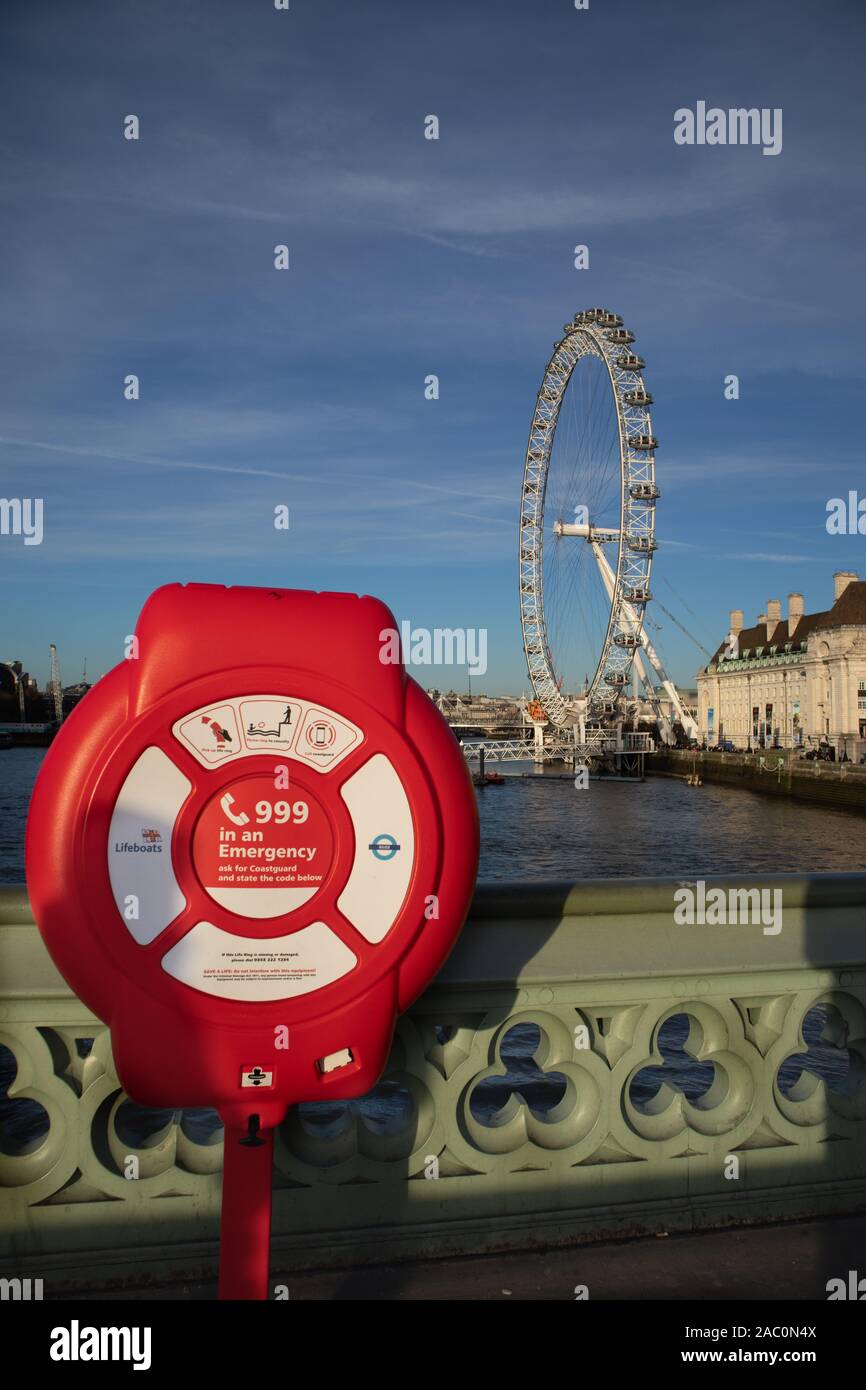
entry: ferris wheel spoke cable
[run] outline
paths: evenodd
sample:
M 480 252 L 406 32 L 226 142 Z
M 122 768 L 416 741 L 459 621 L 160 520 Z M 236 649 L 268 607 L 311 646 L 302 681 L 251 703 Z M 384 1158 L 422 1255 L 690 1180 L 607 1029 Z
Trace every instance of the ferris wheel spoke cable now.
M 559 675 L 569 680 L 580 645 L 593 630 L 583 602 L 584 582 L 583 575 L 589 555 L 585 546 L 575 547 L 568 538 L 556 538 L 556 548 L 564 555 L 563 564 L 554 570 L 554 582 L 551 587 L 549 628 L 552 644 L 558 653 L 557 666 Z M 574 624 L 574 608 L 577 599 L 583 620 L 578 624 Z
M 566 683 L 576 688 L 581 682 L 580 664 L 585 668 L 589 658 L 585 649 L 588 645 L 596 648 L 603 639 L 607 621 L 607 613 L 602 614 L 602 587 L 591 552 L 586 545 L 576 544 L 563 537 L 559 543 L 568 546 L 571 554 L 568 564 L 567 584 L 555 591 L 550 608 L 549 630 L 552 644 L 559 654 L 557 670 L 559 676 L 564 676 Z M 574 623 L 575 605 L 580 615 L 580 622 Z M 585 583 L 581 571 L 587 572 Z
M 689 606 L 688 604 L 665 576 L 661 576 L 662 580 L 671 591 L 686 612 L 700 624 L 703 620 Z M 712 655 L 707 650 L 687 629 L 683 628 L 683 630 L 700 649 L 708 655 Z M 667 612 L 659 601 L 659 607 L 670 617 L 672 621 L 677 622 L 673 615 Z
M 574 377 L 566 392 L 564 404 L 566 416 L 566 457 L 572 457 L 573 461 L 570 474 L 565 475 L 560 497 L 558 512 L 560 519 L 567 520 L 578 504 L 591 505 L 593 500 L 586 485 L 585 476 L 589 474 L 588 461 L 592 456 L 594 442 L 588 435 L 586 425 L 582 430 L 578 416 L 578 408 L 574 398 Z M 581 412 L 584 421 L 591 417 L 598 380 L 598 373 L 593 373 L 595 380 L 590 384 L 587 379 L 589 374 L 584 369 L 584 363 L 579 363 L 576 369 L 580 378 Z M 593 394 L 587 400 L 587 393 L 590 388 Z
M 565 674 L 567 684 L 575 684 L 582 672 L 577 669 L 578 664 L 586 665 L 588 658 L 585 648 L 587 644 L 598 646 L 603 639 L 608 615 L 601 613 L 602 599 L 606 599 L 593 557 L 588 546 L 563 537 L 558 545 L 571 551 L 552 589 L 548 623 L 552 645 L 559 654 L 557 665 L 559 675 Z M 574 623 L 575 604 L 580 615 L 580 622 Z

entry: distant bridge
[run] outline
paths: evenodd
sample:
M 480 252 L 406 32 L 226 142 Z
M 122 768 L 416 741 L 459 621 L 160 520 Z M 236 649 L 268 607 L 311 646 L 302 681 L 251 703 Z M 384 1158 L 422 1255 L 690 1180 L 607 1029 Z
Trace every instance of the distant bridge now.
M 525 702 L 505 699 L 497 700 L 484 697 L 473 700 L 454 695 L 440 695 L 435 700 L 437 707 L 455 732 L 481 730 L 489 734 L 504 733 L 532 728 L 532 722 L 527 713 Z
M 435 703 L 457 736 L 463 731 L 470 733 L 481 731 L 489 736 L 484 738 L 459 738 L 466 760 L 480 760 L 483 753 L 485 762 L 531 761 L 537 763 L 560 761 L 582 765 L 592 761 L 621 759 L 655 752 L 655 740 L 650 733 L 622 731 L 619 735 L 615 728 L 592 728 L 585 730 L 583 742 L 576 741 L 575 732 L 536 722 L 530 717 L 526 701 L 482 697 L 474 701 L 452 694 L 436 696 Z M 519 737 L 490 737 L 518 733 Z
M 579 743 L 572 737 L 558 733 L 546 739 L 461 740 L 461 747 L 465 758 L 470 761 L 480 758 L 483 751 L 485 762 L 527 761 L 540 762 L 564 761 L 585 764 L 601 758 L 613 758 L 655 753 L 655 742 L 651 734 L 640 732 L 625 732 L 619 742 L 614 730 L 592 730 L 587 732 L 585 742 Z

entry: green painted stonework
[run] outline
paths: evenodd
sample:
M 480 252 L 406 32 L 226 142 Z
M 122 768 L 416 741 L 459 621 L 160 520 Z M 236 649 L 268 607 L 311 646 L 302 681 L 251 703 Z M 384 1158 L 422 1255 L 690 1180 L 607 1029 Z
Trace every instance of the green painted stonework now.
M 399 1023 L 386 1078 L 398 1121 L 386 1133 L 361 1102 L 338 1109 L 326 1128 L 292 1114 L 278 1134 L 274 1178 L 274 1265 L 284 1269 L 491 1250 L 863 1210 L 866 1198 L 866 875 L 707 880 L 712 886 L 781 889 L 782 931 L 766 935 L 760 924 L 679 926 L 674 919 L 676 881 L 662 880 L 479 888 L 462 939 L 436 981 Z M 43 1276 L 50 1291 L 210 1276 L 215 1269 L 222 1142 L 201 1142 L 182 1113 L 169 1113 L 141 1147 L 131 1146 L 119 1112 L 125 1100 L 114 1071 L 108 1034 L 66 987 L 44 951 L 21 889 L 0 889 L 0 1039 L 18 1064 L 10 1097 L 35 1100 L 48 1112 L 48 1133 L 27 1152 L 18 1152 L 0 1132 L 0 1274 Z M 472 1101 L 486 1079 L 506 1074 L 502 1043 L 517 1023 L 537 1028 L 534 1069 L 558 1075 L 561 1096 L 551 1109 L 532 1108 L 531 1077 L 517 1078 L 492 1116 Z M 662 1067 L 659 1031 L 676 1014 L 690 1020 L 685 1050 L 704 1067 L 706 1087 L 689 1100 L 669 1062 L 653 1100 L 636 1101 L 631 1082 L 644 1067 Z M 820 1004 L 825 1043 L 840 1072 L 831 1085 L 822 1079 L 803 1038 L 804 1019 Z M 794 1086 L 779 1090 L 779 1068 L 797 1053 L 808 1063 Z

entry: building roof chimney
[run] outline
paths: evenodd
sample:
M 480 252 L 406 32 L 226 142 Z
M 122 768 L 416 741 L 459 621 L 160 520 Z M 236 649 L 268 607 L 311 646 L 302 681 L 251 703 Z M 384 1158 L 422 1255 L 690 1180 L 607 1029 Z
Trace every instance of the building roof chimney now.
M 852 571 L 840 571 L 833 574 L 834 584 L 834 602 L 838 600 L 849 583 L 858 581 L 859 577 L 857 573 Z
M 766 628 L 768 642 L 772 637 L 774 632 L 781 620 L 781 601 L 776 599 L 772 599 L 767 601 L 766 610 Z
M 791 638 L 797 626 L 804 613 L 804 596 L 800 593 L 790 593 L 788 596 L 788 634 Z
M 730 631 L 737 636 L 744 626 L 744 614 L 743 610 L 731 610 L 730 615 Z

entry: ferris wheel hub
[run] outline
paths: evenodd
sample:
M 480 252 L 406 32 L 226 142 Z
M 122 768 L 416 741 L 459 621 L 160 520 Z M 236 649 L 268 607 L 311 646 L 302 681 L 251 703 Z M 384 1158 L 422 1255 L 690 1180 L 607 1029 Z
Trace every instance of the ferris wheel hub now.
M 558 536 L 580 537 L 592 543 L 605 544 L 619 542 L 621 533 L 618 529 L 595 526 L 591 524 L 569 523 L 558 520 L 553 523 L 553 532 Z

